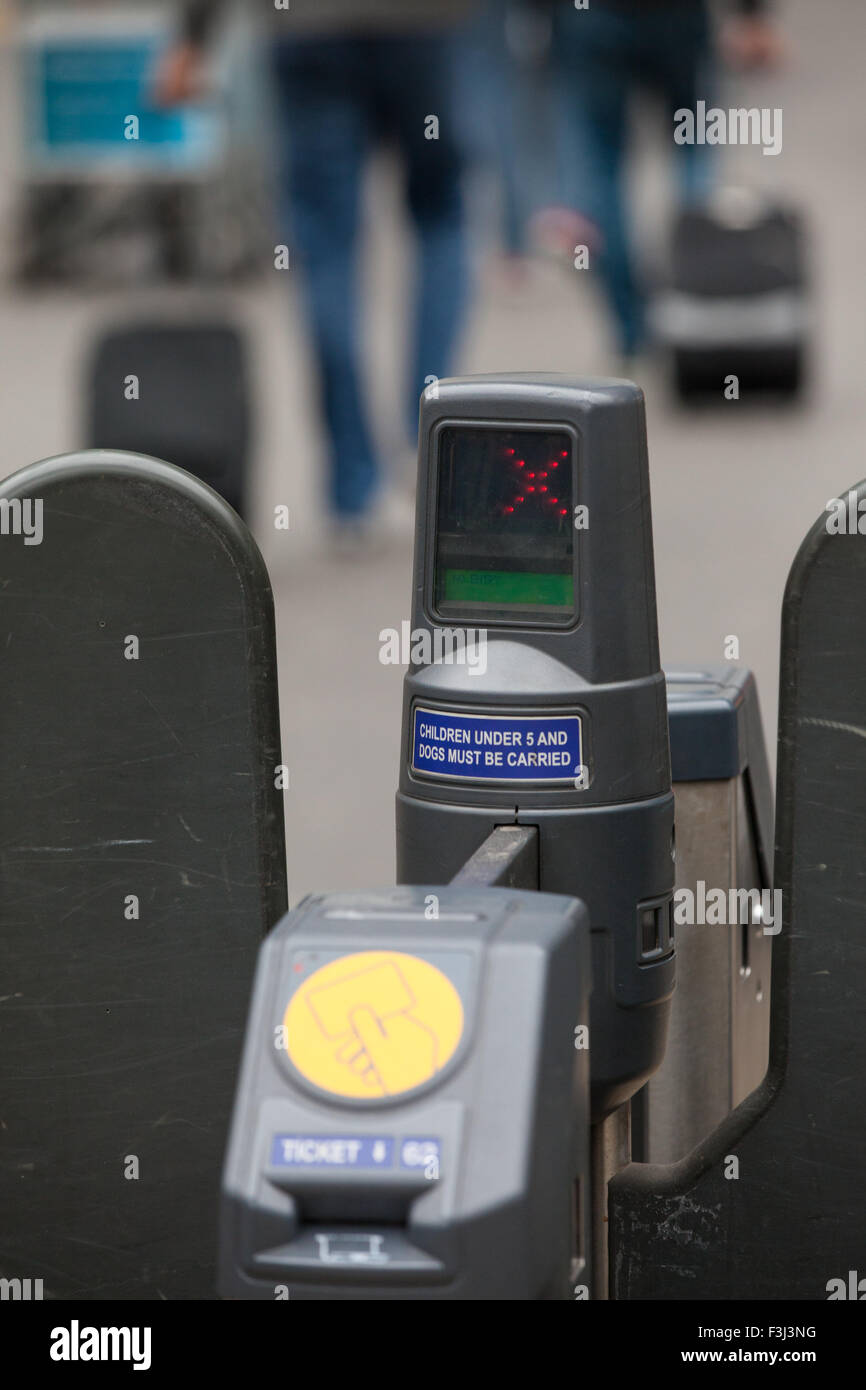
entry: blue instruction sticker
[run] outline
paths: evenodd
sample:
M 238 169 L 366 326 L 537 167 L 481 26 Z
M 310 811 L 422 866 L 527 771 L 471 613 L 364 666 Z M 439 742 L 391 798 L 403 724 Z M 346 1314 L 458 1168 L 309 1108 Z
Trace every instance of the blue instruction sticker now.
M 544 783 L 559 782 L 575 784 L 584 777 L 581 718 L 577 715 L 548 716 L 476 715 L 453 713 L 415 706 L 412 733 L 411 768 L 413 772 L 451 779 L 494 782 Z
M 394 1139 L 371 1136 L 349 1136 L 278 1134 L 273 1137 L 270 1162 L 272 1167 L 337 1168 L 366 1169 L 389 1168 L 393 1165 Z

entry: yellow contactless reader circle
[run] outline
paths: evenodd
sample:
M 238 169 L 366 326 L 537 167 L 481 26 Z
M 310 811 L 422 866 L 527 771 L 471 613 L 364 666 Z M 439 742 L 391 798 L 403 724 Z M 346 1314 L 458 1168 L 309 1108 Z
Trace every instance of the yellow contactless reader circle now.
M 460 996 L 451 981 L 437 967 L 413 955 L 390 951 L 368 951 L 343 956 L 314 971 L 292 995 L 284 1016 L 287 1055 L 296 1069 L 311 1083 L 338 1096 L 367 1100 L 394 1096 L 413 1089 L 434 1078 L 453 1056 L 463 1032 L 464 1014 Z

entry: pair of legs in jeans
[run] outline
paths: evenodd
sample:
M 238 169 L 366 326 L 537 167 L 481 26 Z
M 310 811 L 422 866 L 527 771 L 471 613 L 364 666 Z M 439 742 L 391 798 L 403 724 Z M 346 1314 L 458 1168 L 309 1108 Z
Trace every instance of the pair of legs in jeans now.
M 706 194 L 709 181 L 705 147 L 675 146 L 673 114 L 679 107 L 694 110 L 697 99 L 710 97 L 708 81 L 711 64 L 711 25 L 704 5 L 673 0 L 666 5 L 620 8 L 592 5 L 584 11 L 562 3 L 555 12 L 553 54 L 556 75 L 559 118 L 559 179 L 563 204 L 581 214 L 599 233 L 597 245 L 590 250 L 590 265 L 596 265 L 617 327 L 620 352 L 629 356 L 640 350 L 645 340 L 645 298 L 634 266 L 624 188 L 629 98 L 639 88 L 659 95 L 664 104 L 672 148 L 677 152 L 683 200 L 693 202 Z
M 453 33 L 418 34 L 282 41 L 275 45 L 273 56 L 285 154 L 284 189 L 292 230 L 291 245 L 302 265 L 330 453 L 330 508 L 338 518 L 362 517 L 371 507 L 379 479 L 365 397 L 359 332 L 360 306 L 358 263 L 361 188 L 367 155 L 380 139 L 393 139 L 405 161 L 407 201 L 417 237 L 414 343 L 408 365 L 406 425 L 415 433 L 419 397 L 427 378 L 446 375 L 460 321 L 467 283 L 460 181 L 461 165 L 452 112 Z M 438 139 L 431 138 L 430 116 L 439 118 Z

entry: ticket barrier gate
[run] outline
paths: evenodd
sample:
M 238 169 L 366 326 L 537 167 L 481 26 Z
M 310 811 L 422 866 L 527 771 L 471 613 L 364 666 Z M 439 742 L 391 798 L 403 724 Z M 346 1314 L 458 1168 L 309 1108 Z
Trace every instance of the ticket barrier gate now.
M 581 899 L 588 909 L 592 970 L 589 1037 L 590 1099 L 579 1124 L 589 1119 L 589 1224 L 573 1227 L 571 1298 L 822 1298 L 855 1264 L 865 1228 L 852 1159 L 864 1126 L 863 1083 L 845 1062 L 831 1087 L 829 998 L 844 993 L 843 1060 L 862 1031 L 862 953 L 853 938 L 860 900 L 853 892 L 842 915 L 842 940 L 828 951 L 817 928 L 836 907 L 821 891 L 826 881 L 840 894 L 852 868 L 853 836 L 866 825 L 857 705 L 842 674 L 864 668 L 852 616 L 866 581 L 866 551 L 854 534 L 841 546 L 820 521 L 795 562 L 785 604 L 780 772 L 782 819 L 772 884 L 772 800 L 754 683 L 744 671 L 672 672 L 667 683 L 667 719 L 652 718 L 665 683 L 658 666 L 643 417 L 638 394 L 606 384 L 516 378 L 442 384 L 422 409 L 412 629 L 434 649 L 438 624 L 451 620 L 465 636 L 464 660 L 414 661 L 406 679 L 397 831 L 398 874 L 426 903 L 449 878 L 453 888 L 557 891 Z M 223 1256 L 223 1287 L 239 1295 L 239 1262 L 251 1276 L 250 1247 L 231 1234 L 256 1181 L 270 1180 L 261 1163 L 238 1168 L 238 1133 L 251 1128 L 238 1109 L 227 1177 L 230 1218 Z M 538 516 L 511 532 L 510 522 L 535 488 L 551 490 L 555 463 L 570 465 L 572 492 L 556 477 L 559 514 L 570 518 L 585 504 L 589 524 L 576 545 Z M 687 988 L 670 1000 L 678 903 L 693 904 L 681 936 Z M 669 821 L 668 727 L 682 848 L 674 888 Z M 465 1277 L 443 1297 L 498 1297 L 494 1284 Z M 798 973 L 789 974 L 800 909 L 812 935 Z M 791 982 L 811 1035 L 790 1041 Z M 721 931 L 704 911 L 710 885 L 729 907 Z M 326 1296 L 322 1269 L 300 1282 L 301 1296 Z M 796 1204 L 788 1198 L 787 1154 L 799 1165 Z M 473 623 L 488 627 L 484 666 L 467 655 L 480 649 Z M 803 1002 L 822 959 L 836 968 Z M 560 1276 L 527 1296 L 552 1297 L 566 1285 Z M 837 789 L 844 795 L 819 831 L 823 805 Z M 821 1135 L 810 1135 L 802 1116 L 820 1111 Z M 828 1159 L 811 1192 L 808 1160 L 819 1161 Z M 529 756 L 528 749 L 567 753 L 566 762 Z M 834 660 L 822 666 L 828 620 Z M 534 1044 L 538 1025 L 522 1032 Z
M 535 1078 L 517 1066 L 493 1030 L 489 1039 L 505 1089 L 490 1079 L 483 1098 L 466 1076 L 454 1078 L 462 1098 L 475 1095 L 454 1150 L 472 1173 L 486 1172 L 484 1196 L 492 1204 L 501 1197 L 489 1180 L 511 1152 L 517 1133 L 532 1134 L 533 1116 L 522 1100 L 542 1083 L 568 1085 L 568 1073 L 555 1065 L 573 1052 L 571 1109 L 545 1105 L 548 1130 L 540 1140 L 563 1158 L 577 1148 L 577 1162 L 564 1167 L 548 1158 L 538 1192 L 528 1171 L 526 1191 L 510 1210 L 514 1219 L 534 1200 L 533 1230 L 550 1227 L 574 1199 L 566 1223 L 572 1247 L 547 1237 L 545 1247 L 558 1276 L 546 1279 L 520 1248 L 514 1232 L 490 1230 L 486 1246 L 504 1257 L 459 1271 L 407 1244 L 406 1230 L 431 1203 L 422 1169 L 439 1176 L 443 1141 L 403 1137 L 410 1128 L 428 1133 L 415 1103 L 389 1099 L 379 1082 L 374 1097 L 341 1097 L 324 1124 L 315 1103 L 317 1088 L 285 1054 L 292 1018 L 287 1007 L 298 985 L 350 939 L 362 950 L 359 980 L 375 980 L 375 966 L 362 969 L 365 954 L 392 959 L 389 951 L 442 950 L 443 927 L 448 924 L 447 960 L 462 920 L 488 917 L 499 904 L 517 911 L 530 939 L 546 950 L 543 914 L 570 901 L 539 892 L 538 834 L 534 827 L 499 826 L 458 871 L 450 888 L 397 889 L 370 900 L 363 895 L 308 900 L 272 934 L 262 952 L 224 1186 L 222 1289 L 231 1297 L 273 1299 L 281 1288 L 296 1298 L 529 1298 L 586 1296 L 592 1286 L 591 1265 L 607 1273 L 606 1250 L 586 1248 L 586 1233 L 604 1233 L 605 1190 L 593 1195 L 590 1138 L 604 1182 L 634 1156 L 671 1164 L 705 1138 L 762 1080 L 768 1063 L 770 954 L 774 924 L 760 921 L 773 828 L 769 778 L 755 684 L 744 668 L 668 672 L 668 706 L 675 794 L 682 807 L 676 887 L 699 897 L 701 883 L 728 884 L 748 908 L 734 932 L 695 923 L 676 928 L 688 986 L 672 999 L 669 1042 L 662 1066 L 632 1100 L 630 1147 L 626 1106 L 592 1129 L 586 1104 L 587 1050 L 573 1048 L 580 1021 L 587 1019 L 588 957 L 576 976 L 584 992 L 543 1059 L 539 1017 L 553 1024 L 564 998 L 552 991 L 540 1014 L 516 1023 L 519 971 L 507 982 L 501 1022 L 519 1057 L 528 1048 L 540 1072 Z M 413 1146 L 416 1182 L 394 1166 L 401 1144 Z M 416 1241 L 436 1240 L 435 1223 L 423 1223 Z M 338 955 L 339 968 L 355 978 L 352 955 Z M 573 902 L 586 948 L 589 924 Z M 386 1130 L 377 1137 L 365 1122 L 365 1112 Z M 452 1241 L 460 1237 L 460 1221 L 452 1205 Z M 320 945 L 315 962 L 308 961 L 310 937 Z M 475 1164 L 469 1158 L 473 1143 L 485 1157 Z M 381 1167 L 370 1157 L 375 1143 L 381 1145 Z M 345 1020 L 335 1039 L 353 1037 Z M 505 1106 L 502 1129 L 494 1117 L 498 1105 Z
M 307 900 L 263 945 L 223 1179 L 220 1291 L 230 1298 L 824 1298 L 833 1278 L 855 1269 L 864 1229 L 856 1179 L 865 1107 L 855 1059 L 864 1014 L 856 855 L 866 817 L 858 730 L 866 678 L 854 620 L 866 580 L 863 542 L 816 527 L 795 563 L 785 602 L 776 883 L 785 903 L 781 933 L 758 913 L 732 931 L 675 922 L 682 889 L 769 887 L 770 801 L 753 684 L 739 671 L 662 673 L 658 667 L 642 405 L 637 391 L 616 384 L 516 379 L 447 385 L 423 425 L 414 625 L 434 640 L 441 619 L 487 627 L 486 666 L 421 660 L 408 673 L 397 842 L 402 888 Z M 0 1090 L 13 1099 L 3 1133 L 1 1277 L 43 1276 L 53 1297 L 206 1297 L 215 1284 L 206 1236 L 257 940 L 285 905 L 268 580 L 243 528 L 205 487 L 154 461 L 91 454 L 22 471 L 0 487 L 8 502 L 44 498 L 44 549 L 9 548 L 5 593 L 17 600 L 4 649 L 13 720 L 5 725 L 3 873 L 17 891 L 4 897 L 0 950 L 14 1005 L 1 1011 Z M 568 521 L 586 504 L 590 526 L 576 541 L 535 513 L 514 538 L 495 465 L 499 452 L 538 475 L 563 424 L 571 491 L 561 486 Z M 420 744 L 503 755 L 488 782 L 444 777 Z M 117 933 L 116 895 L 151 905 L 154 934 Z M 115 1201 L 126 1163 L 144 1154 L 133 1220 Z M 723 1056 L 698 1105 L 705 1058 L 691 1044 L 705 1027 Z M 112 666 L 117 637 L 151 643 L 145 666 Z M 692 985 L 671 997 L 673 945 L 688 963 Z M 490 739 L 434 737 L 479 715 Z M 763 978 L 772 942 L 769 1068 L 761 1083 L 768 1011 Z M 672 797 L 678 805 L 676 882 L 669 831 Z M 473 511 L 500 506 L 494 525 L 473 527 Z M 126 892 L 129 871 L 149 886 L 144 896 Z
M 470 659 L 420 662 L 407 674 L 404 707 L 404 758 L 398 801 L 398 871 L 417 917 L 444 892 L 460 892 L 535 890 L 540 904 L 552 888 L 587 901 L 594 983 L 586 1029 L 572 1012 L 574 1040 L 588 1034 L 592 1102 L 579 1111 L 580 1164 L 543 1184 L 546 1210 L 566 1208 L 566 1187 L 577 1177 L 569 1259 L 561 1246 L 557 1278 L 514 1285 L 513 1268 L 527 1269 L 517 1244 L 498 1243 L 500 1280 L 486 1267 L 472 1278 L 440 1268 L 401 1282 L 392 1297 L 606 1297 L 610 1281 L 606 1235 L 608 1182 L 638 1149 L 655 1158 L 664 1142 L 679 1156 L 708 1134 L 766 1071 L 769 985 L 751 998 L 747 958 L 768 982 L 768 938 L 758 912 L 768 886 L 773 813 L 754 681 L 743 670 L 671 673 L 666 684 L 658 665 L 642 412 L 637 392 L 618 385 L 500 379 L 446 383 L 422 406 L 418 534 L 411 628 L 420 651 L 434 650 L 438 620 L 491 622 L 482 669 Z M 320 1171 L 322 1134 L 300 1124 L 284 1135 L 269 1116 L 274 1090 L 286 1100 L 305 1087 L 299 1068 L 274 1055 L 272 1032 L 283 1010 L 291 1032 L 287 966 L 276 970 L 265 959 L 250 1025 L 245 1080 L 240 1087 L 224 1193 L 223 1290 L 236 1297 L 274 1298 L 275 1280 L 293 1273 L 292 1297 L 384 1297 L 371 1254 L 365 1273 L 351 1272 L 352 1250 L 326 1268 L 313 1243 L 373 1242 L 385 1274 L 391 1241 L 395 1290 L 404 1233 L 373 1217 L 374 1231 L 349 1226 L 353 1211 L 375 1213 L 379 1173 L 353 1172 L 343 1148 L 329 1186 Z M 678 1042 L 658 1071 L 671 1004 L 674 928 L 668 723 L 686 838 L 694 847 L 681 859 L 678 884 L 694 895 L 705 879 L 742 893 L 748 913 L 705 945 L 698 924 L 685 937 L 694 990 L 673 1001 L 672 1036 Z M 547 517 L 511 532 L 515 506 L 557 471 L 556 514 L 569 516 L 581 496 L 593 521 L 579 551 Z M 378 1142 L 390 1152 L 411 1123 L 411 1102 L 396 1105 Z M 484 1125 L 468 1136 L 467 1169 L 493 1164 Z M 714 1052 L 715 1076 L 710 1085 L 688 1044 L 702 1027 Z M 348 900 L 342 911 L 366 923 L 362 941 L 379 946 L 375 915 Z M 344 1020 L 332 1042 L 369 1058 L 361 1036 Z M 574 1133 L 561 1116 L 548 1118 L 561 1152 L 573 1152 Z M 358 1121 L 341 1139 L 361 1157 L 366 1137 Z M 520 1032 L 533 1057 L 540 1020 Z M 332 1228 L 304 1225 L 304 1211 L 329 1218 Z M 653 717 L 667 688 L 668 719 Z M 560 1059 L 552 1051 L 540 1068 L 546 1076 Z M 328 1119 L 335 1126 L 346 1102 L 338 1099 Z M 562 577 L 575 574 L 573 607 Z M 629 1136 L 630 1097 L 634 1096 L 635 1136 Z M 538 1141 L 531 1124 L 523 1136 L 534 1151 Z M 321 1212 L 307 1200 L 330 1192 Z M 290 917 L 284 926 L 287 948 L 296 929 Z M 623 522 L 622 494 L 635 499 Z M 567 484 L 558 469 L 575 467 Z M 511 1008 L 523 998 L 512 985 Z

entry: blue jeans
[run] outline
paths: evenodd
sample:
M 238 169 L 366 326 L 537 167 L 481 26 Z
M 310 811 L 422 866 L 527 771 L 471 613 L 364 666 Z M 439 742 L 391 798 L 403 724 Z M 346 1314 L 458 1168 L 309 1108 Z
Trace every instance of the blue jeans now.
M 549 138 L 550 104 L 546 75 L 528 55 L 511 53 L 507 39 L 507 22 L 511 0 L 484 0 L 466 31 L 458 57 L 458 86 L 462 121 L 467 133 L 467 144 L 474 163 L 498 176 L 501 205 L 501 233 L 503 250 L 516 256 L 527 253 L 527 229 L 532 214 L 549 200 L 546 174 L 546 155 Z M 536 16 L 536 24 L 544 25 L 544 18 Z
M 682 107 L 694 110 L 697 99 L 712 97 L 707 85 L 711 68 L 711 29 L 705 6 L 673 1 L 665 6 L 654 6 L 645 13 L 596 7 L 578 11 L 562 3 L 556 9 L 553 50 L 558 93 L 560 144 L 558 155 L 561 201 L 584 215 L 601 233 L 601 247 L 594 260 L 617 325 L 620 349 L 629 355 L 641 347 L 645 333 L 645 299 L 634 268 L 624 196 L 624 167 L 627 148 L 629 95 L 641 88 L 661 96 L 669 124 L 671 143 L 678 156 L 683 198 L 694 201 L 706 193 L 709 183 L 706 147 L 673 146 L 673 112 Z
M 274 70 L 286 140 L 284 179 L 285 213 L 293 228 L 291 245 L 303 270 L 330 452 L 330 502 L 337 515 L 359 515 L 368 509 L 378 484 L 378 470 L 364 393 L 359 330 L 358 243 L 361 183 L 367 155 L 377 140 L 390 138 L 398 146 L 406 165 L 407 199 L 418 240 L 413 347 L 410 354 L 406 420 L 412 437 L 417 429 L 418 400 L 427 378 L 447 375 L 464 305 L 467 277 L 461 186 L 462 163 L 452 117 L 453 33 L 424 35 L 285 40 L 274 45 Z M 430 116 L 439 117 L 439 139 L 426 139 Z

